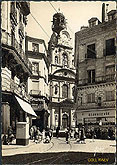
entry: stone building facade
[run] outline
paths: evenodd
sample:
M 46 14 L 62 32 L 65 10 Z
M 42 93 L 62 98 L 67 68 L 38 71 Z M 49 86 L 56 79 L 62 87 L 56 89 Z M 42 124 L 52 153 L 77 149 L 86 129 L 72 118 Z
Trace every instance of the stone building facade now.
M 41 131 L 49 125 L 49 113 L 48 109 L 49 95 L 48 79 L 49 69 L 49 63 L 47 55 L 48 55 L 46 46 L 44 40 L 31 37 L 27 36 L 26 39 L 26 55 L 31 63 L 32 67 L 32 75 L 28 80 L 28 93 L 30 96 L 31 104 L 33 109 L 36 113 L 38 117 L 35 119 L 33 119 L 33 123 L 32 124 L 37 126 L 39 127 Z
M 24 51 L 25 53 L 25 28 L 27 24 L 27 16 L 29 15 L 30 11 L 30 3 L 28 2 L 14 2 L 6 1 L 1 3 L 1 20 L 2 18 L 1 28 L 2 38 L 1 36 L 2 52 L 2 66 L 1 70 L 2 70 L 1 74 L 2 80 L 1 87 L 2 85 L 2 108 L 1 106 L 2 112 L 2 133 L 7 133 L 8 126 L 12 126 L 13 130 L 16 131 L 16 123 L 19 121 L 26 121 L 28 122 L 31 118 L 30 114 L 31 115 L 36 116 L 36 115 L 30 105 L 29 102 L 30 99 L 27 92 L 27 82 L 28 78 L 32 73 L 31 69 L 31 65 L 29 61 L 26 57 Z M 26 106 L 28 106 L 28 110 L 27 111 Z
M 101 22 L 96 18 L 92 17 L 89 21 L 89 27 L 84 27 L 79 31 L 75 33 L 75 50 L 76 72 L 76 77 L 77 81 L 76 88 L 77 86 L 76 95 L 76 105 L 77 125 L 82 124 L 90 126 L 96 126 L 107 127 L 112 126 L 114 129 L 115 121 L 115 61 L 115 57 L 116 51 L 115 46 L 116 40 L 115 42 L 116 36 L 116 12 L 117 11 L 113 10 L 107 13 L 107 17 L 108 15 L 108 19 L 106 22 L 103 18 L 103 22 Z
M 76 126 L 75 125 L 74 114 L 74 109 L 73 104 L 74 106 L 73 97 L 73 89 L 75 81 L 75 74 L 74 61 L 74 57 L 72 53 L 71 39 L 69 34 L 67 30 L 63 28 L 63 30 L 59 31 L 59 34 L 57 34 L 56 26 L 54 24 L 53 22 L 53 29 L 55 27 L 55 31 L 53 31 L 53 33 L 49 42 L 49 58 L 50 62 L 49 75 L 49 80 L 50 100 L 49 106 L 50 114 L 50 126 L 53 128 L 57 128 L 59 125 L 60 129 L 64 129 L 69 126 L 72 127 Z M 64 22 L 64 16 L 60 13 L 53 15 L 53 18 L 57 16 L 58 20 L 63 19 L 62 21 Z M 59 25 L 59 24 L 60 23 L 56 24 Z

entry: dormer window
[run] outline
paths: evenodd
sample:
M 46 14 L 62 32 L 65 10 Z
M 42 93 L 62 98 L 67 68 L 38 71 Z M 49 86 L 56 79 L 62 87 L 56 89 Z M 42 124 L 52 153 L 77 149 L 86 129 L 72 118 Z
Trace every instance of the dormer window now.
M 111 11 L 107 13 L 108 17 L 108 21 L 110 21 L 116 18 L 116 10 L 111 10 Z
M 94 26 L 99 24 L 100 22 L 96 17 L 92 17 L 88 22 L 89 22 L 89 26 L 90 28 Z

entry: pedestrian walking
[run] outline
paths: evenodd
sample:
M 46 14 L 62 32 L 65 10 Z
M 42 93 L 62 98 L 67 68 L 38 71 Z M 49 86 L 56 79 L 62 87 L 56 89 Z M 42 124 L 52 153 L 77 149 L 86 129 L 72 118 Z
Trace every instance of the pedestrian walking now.
M 57 127 L 56 130 L 56 138 L 58 138 L 59 134 L 60 127 Z
M 83 126 L 80 131 L 80 138 L 79 142 L 86 144 L 85 143 L 85 137 L 86 139 L 85 135 L 84 126 Z
M 66 137 L 66 142 L 67 144 L 70 143 L 70 131 L 68 127 L 65 131 Z
M 36 141 L 37 129 L 37 127 L 35 126 L 33 126 L 34 132 L 34 143 Z
M 32 139 L 33 141 L 34 135 L 34 130 L 33 126 L 31 126 L 29 132 L 31 141 Z
M 8 135 L 4 134 L 2 141 L 3 139 L 3 145 L 8 145 Z
M 78 139 L 79 135 L 78 128 L 75 128 L 75 131 L 74 136 L 76 140 Z
M 93 143 L 94 141 L 95 133 L 94 128 L 93 126 L 90 131 L 91 136 L 92 140 Z
M 113 132 L 112 127 L 109 127 L 108 132 L 108 139 L 112 139 L 113 135 Z
M 74 131 L 75 130 L 71 129 L 71 138 L 74 138 Z
M 53 130 L 51 128 L 49 131 L 50 141 L 52 139 L 53 135 Z
M 42 136 L 43 144 L 45 141 L 45 129 L 43 129 Z
M 14 138 L 13 131 L 11 126 L 9 126 L 8 129 L 8 145 L 11 141 L 11 144 Z
M 35 142 L 38 143 L 39 143 L 39 142 L 40 136 L 42 140 L 42 134 L 39 129 L 39 127 L 37 127 L 36 133 L 36 137 Z

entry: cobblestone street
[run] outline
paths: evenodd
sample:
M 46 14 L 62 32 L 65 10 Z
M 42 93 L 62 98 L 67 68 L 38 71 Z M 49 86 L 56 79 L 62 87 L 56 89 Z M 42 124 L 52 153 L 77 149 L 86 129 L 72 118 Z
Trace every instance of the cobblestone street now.
M 115 145 L 115 141 L 103 140 L 98 140 L 96 139 L 93 143 L 91 139 L 86 139 L 86 144 L 82 144 L 76 143 L 76 141 L 75 140 L 71 140 L 70 144 L 66 144 L 65 139 L 66 138 L 53 138 L 51 142 L 51 143 L 46 144 L 42 143 L 43 142 L 37 144 L 32 141 L 29 142 L 31 143 L 27 146 L 9 145 L 3 146 L 2 150 L 3 160 L 3 164 L 5 163 L 9 164 L 15 163 L 13 164 L 18 164 L 18 160 L 20 160 L 20 164 L 22 159 L 23 164 L 26 163 L 32 164 L 35 163 L 40 164 L 38 163 L 49 164 L 57 163 L 61 164 L 74 163 L 78 163 L 80 161 L 84 163 L 88 162 L 93 163 L 99 163 L 98 159 L 100 158 L 101 163 L 110 163 L 114 162 Z

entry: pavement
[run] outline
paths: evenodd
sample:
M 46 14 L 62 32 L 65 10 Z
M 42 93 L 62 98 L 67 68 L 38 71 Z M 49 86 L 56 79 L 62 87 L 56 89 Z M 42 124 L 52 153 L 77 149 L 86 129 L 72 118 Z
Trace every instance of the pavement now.
M 91 140 L 93 139 L 87 139 L 85 140 L 85 144 L 81 144 L 75 141 L 75 139 L 71 139 L 70 144 L 66 144 L 65 138 L 57 138 L 53 137 L 50 143 L 43 143 L 41 140 L 41 142 L 36 144 L 36 143 L 31 140 L 29 141 L 29 145 L 26 146 L 16 145 L 16 143 L 14 140 L 13 144 L 9 145 L 2 145 L 2 156 L 9 156 L 21 154 L 41 153 L 51 153 L 68 152 L 75 152 L 98 153 L 115 153 L 116 149 L 116 144 L 115 140 L 106 140 L 94 139 L 94 141 Z

